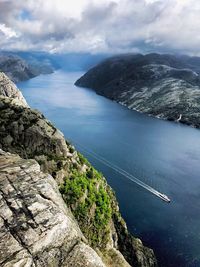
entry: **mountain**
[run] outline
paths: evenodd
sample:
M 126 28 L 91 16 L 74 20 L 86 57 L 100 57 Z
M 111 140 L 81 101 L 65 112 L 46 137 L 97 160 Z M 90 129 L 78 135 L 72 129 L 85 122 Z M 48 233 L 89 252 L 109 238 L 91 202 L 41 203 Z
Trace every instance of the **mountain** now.
M 33 52 L 28 52 L 22 51 L 24 52 L 3 52 L 5 53 L 14 55 L 19 57 L 25 61 L 31 68 L 35 75 L 36 76 L 42 74 L 48 74 L 53 73 L 56 69 L 60 68 L 60 64 L 58 63 L 59 61 L 54 58 L 54 56 L 48 53 L 42 52 L 37 52 L 31 51 Z
M 39 57 L 34 54 L 28 53 L 30 54 L 22 54 L 22 56 L 15 53 L 5 52 L 1 52 L 0 55 L 0 71 L 4 72 L 12 81 L 17 82 L 30 79 L 37 76 L 41 74 L 47 74 L 52 73 L 55 69 L 51 61 L 48 57 Z
M 0 71 L 3 71 L 12 81 L 17 82 L 30 79 L 31 78 L 35 77 L 35 75 L 33 71 L 29 65 L 23 60 L 17 56 L 11 55 L 0 55 Z
M 131 109 L 154 116 L 159 118 L 177 121 L 200 128 L 200 58 L 196 57 L 168 55 L 154 54 L 145 55 L 137 54 L 128 54 L 116 56 L 107 59 L 91 69 L 75 83 L 77 86 L 86 87 L 93 89 L 99 94 L 107 97 Z
M 5 74 L 0 73 L 0 203 L 0 263 L 2 267 L 14 266 L 85 267 L 128 267 L 132 266 L 145 267 L 157 267 L 156 259 L 152 250 L 144 246 L 140 240 L 134 237 L 128 232 L 126 224 L 120 214 L 118 204 L 114 193 L 107 183 L 105 177 L 96 170 L 69 142 L 65 140 L 63 134 L 50 123 L 39 111 L 31 109 L 16 86 L 11 82 Z
M 94 55 L 87 53 L 78 53 L 60 54 L 58 53 L 52 54 L 44 52 L 37 52 L 33 51 L 27 52 L 20 52 L 0 51 L 0 71 L 4 72 L 12 81 L 16 83 L 22 81 L 30 79 L 37 76 L 41 74 L 49 74 L 53 72 L 58 69 L 63 69 L 69 71 L 86 71 L 107 57 L 108 55 L 104 54 Z

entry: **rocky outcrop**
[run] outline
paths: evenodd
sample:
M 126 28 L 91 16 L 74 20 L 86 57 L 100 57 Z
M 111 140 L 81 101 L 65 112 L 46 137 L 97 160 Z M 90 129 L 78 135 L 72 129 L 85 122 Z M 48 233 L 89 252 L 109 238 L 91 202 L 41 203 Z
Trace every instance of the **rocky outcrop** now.
M 13 153 L 17 153 L 24 158 L 35 158 L 42 163 L 43 170 L 47 170 L 50 171 L 50 165 L 52 165 L 53 170 L 53 164 L 46 164 L 49 161 L 53 161 L 53 158 L 60 159 L 68 156 L 71 157 L 69 150 L 62 133 L 58 130 L 38 111 L 30 109 L 21 93 L 15 85 L 9 79 L 4 73 L 0 73 L 0 140 L 0 148 Z
M 4 97 L 0 97 L 0 130 L 1 148 L 9 150 L 11 152 L 17 153 L 25 158 L 33 158 L 37 156 L 45 155 L 51 157 L 63 157 L 67 156 L 68 150 L 65 140 L 61 132 L 54 127 L 49 121 L 45 119 L 43 115 L 39 112 L 35 110 L 31 110 L 30 108 L 13 104 L 12 98 Z
M 8 218 L 2 222 L 3 235 L 10 231 L 8 241 L 14 237 L 17 248 L 12 247 L 1 261 L 6 263 L 10 261 L 16 260 L 15 256 L 21 259 L 27 258 L 33 266 L 102 266 L 101 258 L 107 267 L 156 267 L 157 263 L 153 251 L 143 246 L 141 241 L 131 236 L 119 212 L 119 208 L 113 192 L 102 175 L 97 172 L 84 157 L 75 150 L 64 138 L 61 132 L 54 127 L 40 112 L 31 109 L 23 104 L 16 104 L 16 94 L 12 94 L 8 98 L 8 91 L 0 96 L 0 148 L 7 152 L 18 154 L 13 156 L 2 151 L 0 160 L 2 172 L 0 187 L 5 204 L 3 210 L 8 213 Z M 68 208 L 64 204 L 57 186 L 58 184 L 63 198 Z M 101 259 L 97 258 L 95 250 Z
M 36 266 L 72 267 L 76 266 L 85 267 L 105 267 L 102 261 L 95 251 L 88 246 L 86 241 L 71 213 L 64 203 L 60 194 L 55 180 L 49 175 L 41 172 L 39 164 L 34 160 L 26 160 L 21 158 L 17 155 L 6 153 L 0 150 L 0 245 L 0 263 L 1 267 Z
M 28 105 L 22 94 L 13 82 L 2 72 L 0 72 L 0 96 L 3 96 L 11 98 L 12 102 L 19 105 L 23 106 L 28 107 Z
M 200 75 L 200 58 L 192 58 L 184 56 L 162 55 L 157 54 L 139 55 L 132 55 L 131 54 L 113 57 L 104 61 L 89 71 L 75 83 L 79 86 L 93 88 L 99 94 L 105 96 L 131 109 L 160 118 L 176 121 L 200 128 Z

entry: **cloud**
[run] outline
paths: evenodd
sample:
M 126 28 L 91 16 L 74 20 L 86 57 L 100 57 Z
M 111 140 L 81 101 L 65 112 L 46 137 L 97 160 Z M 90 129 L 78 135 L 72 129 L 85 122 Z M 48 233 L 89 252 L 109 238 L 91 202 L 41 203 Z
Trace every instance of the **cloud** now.
M 10 39 L 14 37 L 18 37 L 17 36 L 16 32 L 11 29 L 11 28 L 5 26 L 7 25 L 3 24 L 0 24 L 0 30 L 1 34 L 3 34 L 5 38 L 6 39 Z
M 92 0 L 50 0 L 46 1 L 42 0 L 0 0 L 0 46 L 2 49 L 19 50 L 34 50 L 70 52 L 90 52 L 94 53 L 107 52 L 111 53 L 132 52 L 151 52 L 155 51 L 164 52 L 174 52 L 200 55 L 200 35 L 199 31 L 200 19 L 200 1 L 196 0 Z

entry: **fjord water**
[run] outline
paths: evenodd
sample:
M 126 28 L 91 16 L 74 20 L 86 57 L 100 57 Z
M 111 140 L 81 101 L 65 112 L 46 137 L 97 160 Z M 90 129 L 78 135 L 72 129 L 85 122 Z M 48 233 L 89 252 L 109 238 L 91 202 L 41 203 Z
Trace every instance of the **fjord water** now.
M 70 72 L 58 71 L 52 74 L 40 76 L 25 82 L 19 83 L 18 86 L 22 91 L 30 106 L 39 110 L 60 129 L 71 142 L 76 142 L 78 148 L 106 177 L 108 182 L 115 191 L 120 205 L 121 212 L 131 232 L 142 239 L 146 245 L 154 249 L 161 267 L 200 267 L 200 131 L 180 124 L 160 120 L 135 112 L 96 94 L 92 90 L 75 87 L 74 82 L 84 73 L 78 72 Z M 104 158 L 135 176 L 154 188 L 170 197 L 172 203 L 168 204 L 125 177 L 121 175 L 94 158 L 84 150 L 82 150 L 82 146 L 93 151 Z

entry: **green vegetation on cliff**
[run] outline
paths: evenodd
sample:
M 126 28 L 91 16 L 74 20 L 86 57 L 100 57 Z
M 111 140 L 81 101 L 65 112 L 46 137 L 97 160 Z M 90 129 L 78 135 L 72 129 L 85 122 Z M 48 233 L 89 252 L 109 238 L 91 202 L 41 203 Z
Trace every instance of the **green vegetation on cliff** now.
M 109 249 L 110 245 L 115 247 L 120 251 L 131 266 L 140 267 L 158 267 L 152 250 L 144 247 L 141 241 L 133 237 L 127 230 L 126 224 L 121 216 L 115 194 L 101 173 L 94 169 L 85 157 L 81 154 L 77 152 L 76 164 L 71 164 L 70 171 L 60 186 L 60 191 L 67 205 L 70 207 L 73 214 L 77 220 L 82 231 L 91 246 L 99 251 L 100 250 L 106 263 L 111 267 L 118 266 L 123 267 L 128 266 L 119 256 L 114 249 Z
M 72 171 L 71 175 L 65 179 L 64 183 L 61 185 L 60 190 L 66 202 L 71 208 L 76 218 L 79 222 L 81 228 L 84 234 L 87 238 L 93 247 L 98 247 L 103 248 L 108 241 L 109 229 L 109 224 L 112 216 L 111 203 L 109 196 L 106 190 L 106 186 L 104 182 L 103 177 L 100 173 L 95 170 L 81 154 L 79 153 L 80 161 L 88 164 L 88 169 L 86 172 L 82 172 L 77 169 Z

